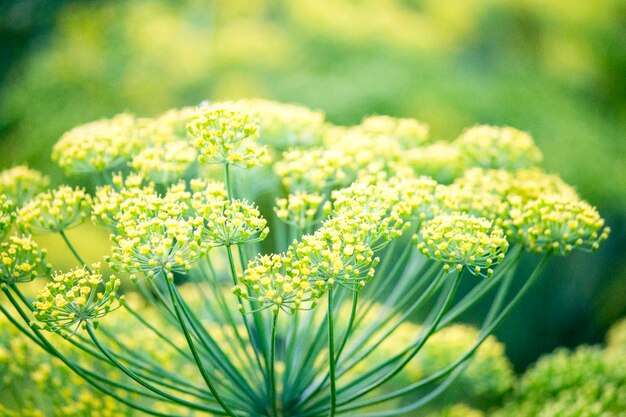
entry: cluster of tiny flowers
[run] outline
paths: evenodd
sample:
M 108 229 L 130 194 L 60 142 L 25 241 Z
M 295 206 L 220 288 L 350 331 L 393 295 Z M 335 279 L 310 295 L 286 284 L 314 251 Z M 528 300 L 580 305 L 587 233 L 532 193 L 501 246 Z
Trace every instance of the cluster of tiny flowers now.
M 412 168 L 416 174 L 429 176 L 441 183 L 449 183 L 461 174 L 465 168 L 461 154 L 457 147 L 452 144 L 445 142 L 438 142 L 422 147 L 409 149 L 404 153 L 402 163 Z
M 146 148 L 138 153 L 133 159 L 130 166 L 140 174 L 158 184 L 170 184 L 182 177 L 196 159 L 197 155 L 197 150 L 186 141 L 174 141 Z
M 197 213 L 202 219 L 204 226 L 202 229 L 202 242 L 212 247 L 235 245 L 257 242 L 265 239 L 269 232 L 269 228 L 266 227 L 267 222 L 261 215 L 258 209 L 246 201 L 215 199 L 195 208 Z
M 290 193 L 300 192 L 313 193 L 318 193 L 326 190 L 330 187 L 349 184 L 354 177 L 348 167 L 352 161 L 342 151 L 335 149 L 316 149 L 303 150 L 296 149 L 282 153 L 282 159 L 274 164 L 274 170 L 281 178 L 283 184 Z
M 389 185 L 398 191 L 400 199 L 407 207 L 409 213 L 408 217 L 410 221 L 420 224 L 425 221 L 430 219 L 440 212 L 440 207 L 439 203 L 435 198 L 435 192 L 438 186 L 438 182 L 427 176 L 416 177 L 409 175 L 403 175 L 394 177 L 389 180 Z
M 89 324 L 97 325 L 97 320 L 119 307 L 124 298 L 116 299 L 116 292 L 120 284 L 120 280 L 114 276 L 110 276 L 105 284 L 100 271 L 100 264 L 92 264 L 91 268 L 81 267 L 66 273 L 58 273 L 52 276 L 52 280 L 39 294 L 34 304 L 35 309 L 34 316 L 44 328 L 50 331 L 63 333 L 70 331 L 74 332 L 82 326 Z M 104 288 L 100 287 L 104 284 Z
M 260 135 L 258 122 L 247 113 L 239 111 L 235 108 L 224 106 L 211 107 L 205 106 L 199 108 L 193 116 L 187 126 L 193 144 L 200 152 L 199 161 L 203 163 L 216 163 L 240 166 L 248 168 L 264 164 L 267 160 L 267 150 L 256 142 Z
M 18 283 L 30 282 L 37 277 L 45 258 L 46 250 L 41 248 L 28 236 L 15 236 L 10 236 L 8 240 L 0 244 L 0 286 Z
M 483 125 L 469 128 L 456 140 L 455 144 L 467 162 L 467 166 L 473 166 L 487 168 L 497 168 L 514 169 L 532 167 L 542 160 L 542 155 L 529 134 L 511 127 L 499 127 Z
M 20 165 L 0 172 L 0 194 L 4 194 L 8 200 L 10 200 L 16 205 L 20 206 L 37 194 L 46 190 L 49 185 L 49 178 L 45 176 L 38 171 L 30 169 L 24 165 Z
M 510 220 L 504 223 L 508 229 L 507 232 L 511 239 L 520 240 L 529 250 L 540 253 L 554 253 L 562 255 L 566 255 L 575 249 L 594 250 L 598 248 L 600 243 L 607 238 L 610 231 L 609 227 L 604 227 L 604 221 L 600 216 L 596 209 L 583 200 L 577 199 L 567 199 L 560 195 L 546 195 L 530 201 L 519 208 L 511 208 L 510 213 Z
M 490 276 L 493 272 L 492 267 L 502 261 L 508 248 L 508 244 L 504 232 L 491 221 L 483 218 L 478 218 L 465 214 L 443 214 L 437 216 L 423 225 L 416 239 L 418 248 L 426 257 L 443 262 L 445 271 L 455 268 L 460 271 L 465 267 L 473 274 Z
M 62 186 L 57 189 L 38 194 L 29 201 L 18 211 L 17 218 L 17 224 L 22 230 L 37 233 L 56 232 L 60 232 L 81 224 L 87 216 L 90 209 L 91 202 L 91 198 L 82 188 L 72 188 L 68 186 Z
M 279 219 L 287 223 L 295 226 L 301 229 L 314 225 L 320 218 L 327 217 L 330 213 L 331 206 L 329 201 L 324 202 L 325 197 L 320 194 L 310 193 L 298 193 L 288 195 L 287 198 L 277 198 L 274 210 Z
M 187 273 L 191 268 L 205 253 L 201 246 L 201 238 L 203 231 L 203 219 L 199 217 L 185 217 L 188 207 L 184 202 L 174 201 L 170 198 L 151 195 L 145 195 L 132 201 L 130 205 L 120 212 L 116 228 L 116 233 L 111 235 L 111 239 L 114 243 L 111 256 L 108 260 L 113 268 L 130 274 L 133 279 L 140 273 L 150 277 L 154 277 L 161 273 L 172 279 L 174 273 Z
M 409 227 L 409 223 L 404 221 L 410 216 L 410 208 L 404 201 L 400 201 L 398 191 L 394 188 L 384 185 L 371 185 L 364 182 L 356 182 L 349 187 L 340 190 L 336 190 L 332 192 L 334 217 L 326 223 L 330 224 L 336 222 L 342 226 L 344 222 L 352 227 L 360 227 L 363 238 L 363 243 L 376 251 L 380 249 L 392 240 L 399 237 Z
M 98 187 L 93 198 L 91 216 L 93 223 L 108 227 L 114 227 L 118 222 L 120 213 L 126 208 L 134 202 L 143 198 L 148 195 L 156 196 L 156 192 L 153 184 L 149 183 L 146 184 L 143 176 L 136 174 L 130 174 L 125 178 L 120 174 L 114 174 L 112 178 L 112 185 L 106 185 Z
M 115 169 L 120 167 L 128 161 L 140 145 L 137 139 L 133 137 L 133 131 L 136 122 L 134 117 L 128 114 L 121 114 L 109 119 L 102 119 L 79 126 L 64 134 L 62 138 L 55 144 L 52 154 L 52 158 L 68 175 L 87 174 Z
M 232 104 L 239 107 L 244 111 L 254 115 L 258 119 L 260 126 L 260 142 L 268 145 L 277 150 L 282 151 L 294 147 L 307 148 L 320 145 L 323 137 L 324 121 L 324 114 L 319 111 L 314 111 L 302 106 L 281 103 L 259 99 L 238 100 Z
M 6 195 L 0 193 L 0 238 L 4 238 L 12 226 L 15 220 L 16 216 L 15 210 L 15 206 L 12 201 L 7 199 Z
M 358 127 L 363 133 L 377 137 L 389 137 L 400 143 L 406 149 L 412 148 L 424 145 L 428 141 L 429 133 L 429 125 L 410 118 L 396 118 L 388 116 L 378 115 L 365 118 Z

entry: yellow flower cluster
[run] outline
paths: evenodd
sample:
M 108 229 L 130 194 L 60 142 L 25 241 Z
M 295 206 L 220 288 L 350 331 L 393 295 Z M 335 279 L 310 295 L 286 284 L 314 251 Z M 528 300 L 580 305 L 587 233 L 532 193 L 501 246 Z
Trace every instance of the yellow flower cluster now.
M 146 148 L 141 151 L 132 159 L 130 166 L 140 174 L 158 184 L 171 184 L 183 176 L 196 159 L 197 155 L 197 150 L 186 141 L 179 140 L 179 141 L 166 142 L 162 144 Z
M 336 225 L 339 229 L 347 225 L 352 228 L 360 228 L 361 242 L 376 252 L 392 240 L 402 235 L 410 224 L 404 221 L 410 214 L 410 208 L 405 202 L 400 200 L 398 190 L 385 185 L 372 185 L 362 182 L 356 182 L 349 187 L 333 191 L 332 196 L 333 200 L 333 217 L 325 225 Z
M 20 165 L 0 172 L 0 194 L 3 194 L 16 205 L 20 206 L 37 194 L 44 191 L 48 188 L 50 182 L 48 177 L 43 175 L 39 171 L 33 170 L 24 165 Z
M 503 231 L 490 220 L 474 217 L 467 214 L 443 214 L 435 217 L 423 225 L 416 240 L 418 248 L 426 257 L 444 262 L 444 271 L 453 268 L 460 271 L 465 267 L 473 274 L 490 276 L 493 272 L 492 267 L 502 261 L 509 246 Z
M 267 222 L 261 215 L 258 209 L 247 201 L 214 199 L 194 208 L 203 221 L 204 226 L 202 229 L 202 242 L 207 245 L 213 247 L 244 244 L 261 241 L 266 238 L 270 230 L 266 226 Z
M 44 264 L 44 260 L 46 253 L 46 249 L 39 249 L 39 246 L 29 236 L 10 236 L 8 240 L 0 244 L 0 286 L 18 283 L 30 282 L 37 277 L 41 266 Z
M 174 272 L 187 273 L 193 264 L 206 253 L 201 246 L 201 238 L 203 231 L 203 218 L 185 216 L 189 208 L 185 202 L 178 201 L 170 196 L 144 195 L 135 199 L 120 211 L 116 228 L 116 234 L 111 235 L 111 239 L 114 243 L 111 256 L 108 261 L 114 269 L 129 273 L 134 280 L 139 272 L 151 278 L 161 273 L 172 279 Z
M 267 150 L 256 142 L 260 135 L 258 122 L 250 114 L 240 111 L 235 107 L 219 105 L 214 107 L 208 106 L 200 107 L 192 117 L 187 126 L 193 144 L 200 152 L 199 161 L 207 164 L 216 163 L 240 166 L 248 168 L 264 164 L 267 159 Z
M 15 206 L 11 200 L 8 200 L 6 195 L 0 193 L 0 238 L 4 238 L 12 226 L 15 220 L 16 216 L 15 210 Z
M 324 202 L 324 195 L 313 193 L 295 193 L 287 196 L 287 198 L 277 198 L 274 210 L 278 218 L 288 224 L 293 225 L 303 230 L 307 227 L 313 225 L 321 219 L 329 215 L 331 207 L 328 201 Z
M 349 184 L 353 178 L 350 159 L 345 153 L 338 149 L 316 149 L 301 150 L 297 149 L 282 153 L 282 159 L 274 164 L 274 170 L 279 175 L 284 186 L 291 193 L 301 192 L 308 193 L 317 193 L 322 192 L 333 186 Z
M 123 301 L 123 297 L 117 300 L 116 293 L 121 281 L 112 274 L 105 283 L 100 272 L 100 263 L 92 264 L 90 270 L 83 266 L 66 273 L 58 273 L 53 275 L 52 280 L 39 294 L 34 304 L 35 310 L 34 315 L 44 329 L 55 332 L 65 333 L 69 331 L 76 332 L 80 327 L 89 324 L 97 325 L 97 320 L 118 308 Z M 104 288 L 100 287 L 104 284 Z
M 121 114 L 109 119 L 102 119 L 79 126 L 64 134 L 62 138 L 55 144 L 52 154 L 52 158 L 68 175 L 87 174 L 120 168 L 127 162 L 140 146 L 139 139 L 135 136 L 136 120 L 131 114 Z
M 286 104 L 260 99 L 250 99 L 235 101 L 231 104 L 253 115 L 258 119 L 260 127 L 260 142 L 269 145 L 276 150 L 283 151 L 294 147 L 307 148 L 320 145 L 323 138 L 325 114 L 320 111 L 314 111 L 305 107 L 291 104 Z
M 414 148 L 423 145 L 428 141 L 429 135 L 429 125 L 410 118 L 397 118 L 381 115 L 366 117 L 357 128 L 362 132 L 377 138 L 388 137 L 400 143 L 406 149 Z
M 93 223 L 109 227 L 115 227 L 119 219 L 120 213 L 130 206 L 136 201 L 145 199 L 148 196 L 156 196 L 154 185 L 150 183 L 146 184 L 143 176 L 136 174 L 131 174 L 124 178 L 123 174 L 113 174 L 112 185 L 106 185 L 97 187 L 92 203 L 92 207 L 91 218 Z
M 534 166 L 542 160 L 542 153 L 536 146 L 532 138 L 528 133 L 509 127 L 501 127 L 482 125 L 467 129 L 454 143 L 466 162 L 466 166 L 471 166 L 487 168 L 497 168 L 514 169 Z
M 518 208 L 510 209 L 510 220 L 506 222 L 510 239 L 519 239 L 529 250 L 540 253 L 551 253 L 566 255 L 574 249 L 590 250 L 592 251 L 598 248 L 600 243 L 607 238 L 610 231 L 609 227 L 604 227 L 604 221 L 600 216 L 596 209 L 583 200 L 568 198 L 561 195 L 545 195 L 529 202 Z
M 465 166 L 460 151 L 452 144 L 445 142 L 438 142 L 418 148 L 412 148 L 403 153 L 402 163 L 411 168 L 416 174 L 429 176 L 441 183 L 449 183 L 463 173 Z
M 82 188 L 72 188 L 68 186 L 60 186 L 59 188 L 46 192 L 38 194 L 25 204 L 17 213 L 17 223 L 21 230 L 37 233 L 60 232 L 76 226 L 82 223 L 87 216 L 90 209 L 91 202 L 91 198 Z

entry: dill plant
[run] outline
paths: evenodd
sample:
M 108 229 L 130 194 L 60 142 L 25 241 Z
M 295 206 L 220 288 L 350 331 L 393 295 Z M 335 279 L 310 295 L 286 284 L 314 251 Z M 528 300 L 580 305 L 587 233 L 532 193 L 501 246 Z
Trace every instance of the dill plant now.
M 375 115 L 352 127 L 331 126 L 322 114 L 305 108 L 260 100 L 241 100 L 170 111 L 152 120 L 125 114 L 79 126 L 61 137 L 51 156 L 68 175 L 87 175 L 93 182 L 94 192 L 63 185 L 49 191 L 47 178 L 23 166 L 0 174 L 3 231 L 16 231 L 2 246 L 1 310 L 22 333 L 78 376 L 125 407 L 156 416 L 199 415 L 258 416 L 389 416 L 412 412 L 425 405 L 463 375 L 490 335 L 538 278 L 548 259 L 578 250 L 593 251 L 610 233 L 597 211 L 559 178 L 536 167 L 542 156 L 529 135 L 510 127 L 477 126 L 464 131 L 455 142 L 432 142 L 424 122 Z M 103 257 L 114 276 L 97 264 L 87 265 L 65 232 L 88 219 L 111 231 L 111 254 Z M 54 272 L 30 234 L 59 233 L 79 263 L 74 270 Z M 459 334 L 458 318 L 482 298 L 490 298 L 490 307 L 479 329 L 463 332 L 459 349 L 433 349 L 448 335 Z M 536 264 L 520 289 L 513 291 L 511 284 L 523 255 Z M 158 343 L 168 350 L 167 360 L 152 354 L 128 335 Z M 33 301 L 22 289 L 38 275 L 50 280 Z M 123 280 L 141 296 L 128 299 L 118 294 Z M 121 330 L 113 318 L 120 314 L 133 330 Z M 464 280 L 473 286 L 466 294 L 457 291 Z M 73 350 L 90 357 L 95 365 L 73 356 Z M 506 376 L 507 365 L 496 365 Z

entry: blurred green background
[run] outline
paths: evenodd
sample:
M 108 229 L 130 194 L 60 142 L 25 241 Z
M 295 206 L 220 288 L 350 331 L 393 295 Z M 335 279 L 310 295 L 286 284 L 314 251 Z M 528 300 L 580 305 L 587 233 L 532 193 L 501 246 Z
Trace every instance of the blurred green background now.
M 358 123 L 363 116 L 376 113 L 417 118 L 430 124 L 435 138 L 452 139 L 465 127 L 476 123 L 507 124 L 532 133 L 545 155 L 543 166 L 575 186 L 582 196 L 598 206 L 614 233 L 597 254 L 575 254 L 552 263 L 544 278 L 496 335 L 507 343 L 507 353 L 520 369 L 557 346 L 599 342 L 610 324 L 626 312 L 626 0 L 445 0 L 191 0 L 172 2 L 161 0 L 95 1 L 22 0 L 0 4 L 0 166 L 7 167 L 25 161 L 61 180 L 61 173 L 49 160 L 50 149 L 63 132 L 78 124 L 127 110 L 148 117 L 170 108 L 196 104 L 206 99 L 260 97 L 301 104 L 326 111 L 329 121 L 340 124 Z

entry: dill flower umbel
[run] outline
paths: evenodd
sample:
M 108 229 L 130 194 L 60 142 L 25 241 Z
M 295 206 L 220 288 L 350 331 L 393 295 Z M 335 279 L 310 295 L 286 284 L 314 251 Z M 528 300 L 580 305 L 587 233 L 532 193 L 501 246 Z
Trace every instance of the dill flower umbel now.
M 109 227 L 114 227 L 120 219 L 119 216 L 124 212 L 127 207 L 132 205 L 139 200 L 143 200 L 148 196 L 157 196 L 153 183 L 146 183 L 144 177 L 138 174 L 131 174 L 124 178 L 123 174 L 119 173 L 112 176 L 112 185 L 106 185 L 97 187 L 95 194 L 92 200 L 92 207 L 91 216 L 92 222 L 98 225 Z
M 610 231 L 609 227 L 604 227 L 604 221 L 600 216 L 596 209 L 583 200 L 565 198 L 560 195 L 545 195 L 536 200 L 532 200 L 520 207 L 510 210 L 511 220 L 505 224 L 509 229 L 507 233 L 511 239 L 518 239 L 531 251 L 542 253 L 556 253 L 564 256 L 576 249 L 592 251 L 598 248 L 600 243 L 607 238 Z
M 475 126 L 464 131 L 454 143 L 458 148 L 467 165 L 488 168 L 497 168 L 514 169 L 534 166 L 542 160 L 542 153 L 536 146 L 532 138 L 528 133 L 509 127 L 499 127 L 483 125 Z
M 46 253 L 46 249 L 40 249 L 36 242 L 27 236 L 10 236 L 8 240 L 0 244 L 0 257 L 1 261 L 0 268 L 0 286 L 18 283 L 30 282 L 37 277 L 43 264 Z
M 131 165 L 136 171 L 145 177 L 158 184 L 170 184 L 182 177 L 196 159 L 197 155 L 196 149 L 190 145 L 187 141 L 174 141 L 146 148 L 138 153 L 132 160 Z
M 366 117 L 357 128 L 364 133 L 376 137 L 390 137 L 401 144 L 405 148 L 411 148 L 423 145 L 428 141 L 429 135 L 429 125 L 410 118 L 397 118 L 380 115 Z
M 491 221 L 483 218 L 474 217 L 467 214 L 443 214 L 437 216 L 423 225 L 420 231 L 417 245 L 419 250 L 427 257 L 444 262 L 444 270 L 455 268 L 460 271 L 465 267 L 474 275 L 485 275 L 490 276 L 493 272 L 492 267 L 502 261 L 508 248 L 508 244 L 504 232 Z
M 89 324 L 97 325 L 98 320 L 119 307 L 123 299 L 116 299 L 116 293 L 121 281 L 113 275 L 105 283 L 100 272 L 100 263 L 92 264 L 90 270 L 83 266 L 66 273 L 57 273 L 53 275 L 52 280 L 39 294 L 34 304 L 35 310 L 34 315 L 43 328 L 50 331 L 63 333 L 69 331 L 75 332 L 82 326 Z
M 12 226 L 16 218 L 15 207 L 11 200 L 7 200 L 6 195 L 0 193 L 0 238 L 4 238 Z
M 200 152 L 199 161 L 203 163 L 220 163 L 248 168 L 263 164 L 267 158 L 267 150 L 256 142 L 260 135 L 258 122 L 247 113 L 239 111 L 235 108 L 224 106 L 205 106 L 198 109 L 187 126 L 193 144 Z
M 10 200 L 16 205 L 21 206 L 27 201 L 35 195 L 46 190 L 49 185 L 49 178 L 38 171 L 31 169 L 24 165 L 20 165 L 0 172 L 0 194 L 4 194 L 8 200 Z
M 202 218 L 204 225 L 202 232 L 202 242 L 213 247 L 228 245 L 236 245 L 261 241 L 268 235 L 270 229 L 266 227 L 267 222 L 261 215 L 257 208 L 246 201 L 234 200 L 212 200 L 203 205 L 196 208 L 197 213 Z
M 119 168 L 127 162 L 140 146 L 139 142 L 133 134 L 133 130 L 136 122 L 134 116 L 127 114 L 121 114 L 109 119 L 102 119 L 79 126 L 64 134 L 62 138 L 57 142 L 53 149 L 52 158 L 68 175 L 76 175 L 102 172 Z
M 62 186 L 57 189 L 38 194 L 21 208 L 19 210 L 17 216 L 17 224 L 22 230 L 37 233 L 60 232 L 76 226 L 82 223 L 87 216 L 90 209 L 91 202 L 91 198 L 82 188 L 72 188 L 68 186 Z
M 123 215 L 118 226 L 118 233 L 111 236 L 111 240 L 115 243 L 109 262 L 114 269 L 131 274 L 131 278 L 135 278 L 139 272 L 149 277 L 154 277 L 161 273 L 171 279 L 174 272 L 187 273 L 195 262 L 203 256 L 205 252 L 201 247 L 202 219 L 198 217 L 184 218 L 180 216 L 172 216 L 168 215 L 156 216 L 135 215 L 129 213 Z M 167 206 L 161 199 L 161 204 L 157 204 L 156 209 Z
M 324 200 L 324 196 L 319 194 L 299 193 L 287 195 L 287 198 L 277 198 L 274 210 L 278 218 L 286 223 L 294 225 L 301 229 L 303 229 L 314 224 L 320 219 L 330 214 L 330 202 L 326 201 L 323 205 Z

